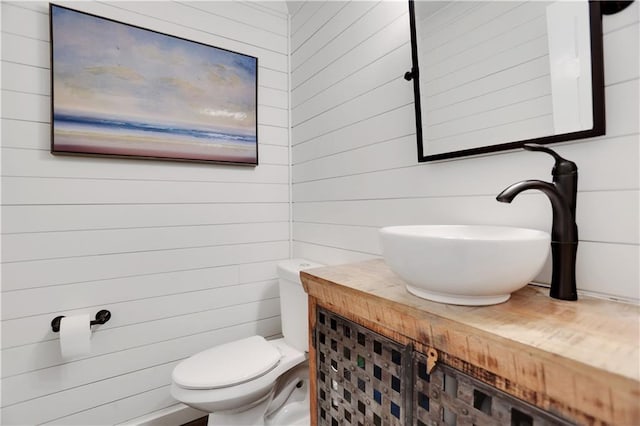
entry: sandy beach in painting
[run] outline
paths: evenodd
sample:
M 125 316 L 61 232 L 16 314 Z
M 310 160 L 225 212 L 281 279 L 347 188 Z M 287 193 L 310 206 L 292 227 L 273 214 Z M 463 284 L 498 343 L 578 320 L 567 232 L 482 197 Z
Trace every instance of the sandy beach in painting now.
M 257 163 L 257 157 L 255 137 L 251 136 L 168 126 L 164 125 L 117 120 L 64 116 L 54 118 L 54 134 L 57 150 L 62 152 L 130 156 L 135 156 L 250 163 Z

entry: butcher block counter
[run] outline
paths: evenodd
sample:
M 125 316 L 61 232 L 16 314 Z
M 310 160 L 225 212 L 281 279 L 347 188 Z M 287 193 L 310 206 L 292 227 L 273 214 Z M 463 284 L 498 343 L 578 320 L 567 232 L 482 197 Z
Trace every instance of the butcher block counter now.
M 389 269 L 382 259 L 312 269 L 300 273 L 304 288 L 309 297 L 309 319 L 311 330 L 315 327 L 318 308 L 327 310 L 401 344 L 412 344 L 416 352 L 437 354 L 437 363 L 449 366 L 523 401 L 579 424 L 640 425 L 640 310 L 638 306 L 582 296 L 577 302 L 555 300 L 548 296 L 548 289 L 528 286 L 514 293 L 509 301 L 498 305 L 479 307 L 446 305 L 421 299 L 407 292 L 403 281 Z M 310 349 L 312 424 L 316 424 L 317 403 L 313 397 L 316 384 L 313 372 L 316 365 L 313 336 L 311 332 Z

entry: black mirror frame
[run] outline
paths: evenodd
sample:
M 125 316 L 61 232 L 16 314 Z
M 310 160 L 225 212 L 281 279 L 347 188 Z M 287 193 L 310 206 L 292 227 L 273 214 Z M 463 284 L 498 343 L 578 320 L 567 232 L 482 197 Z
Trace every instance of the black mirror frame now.
M 403 76 L 407 80 L 413 80 L 415 113 L 416 117 L 416 129 L 418 162 L 426 162 L 478 155 L 516 149 L 522 148 L 525 143 L 547 144 L 605 135 L 605 108 L 603 47 L 601 9 L 599 1 L 589 0 L 591 47 L 592 101 L 593 125 L 591 129 L 499 144 L 429 155 L 425 155 L 422 142 L 421 103 L 419 84 L 419 70 L 414 0 L 408 0 L 411 37 L 412 69 Z

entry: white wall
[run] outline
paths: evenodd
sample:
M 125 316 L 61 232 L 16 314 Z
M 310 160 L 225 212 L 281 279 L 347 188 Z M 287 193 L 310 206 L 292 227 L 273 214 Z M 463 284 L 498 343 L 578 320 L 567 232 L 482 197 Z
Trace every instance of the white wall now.
M 72 2 L 68 6 L 121 21 L 259 57 L 259 164 L 258 168 L 190 163 L 53 156 L 49 153 L 50 105 L 48 6 L 46 2 L 2 2 L 2 377 L 2 425 L 43 423 L 91 425 L 119 423 L 176 404 L 169 394 L 170 372 L 180 359 L 218 343 L 257 333 L 269 336 L 281 331 L 275 262 L 289 257 L 288 74 L 288 16 L 269 4 L 250 2 L 161 2 Z M 97 312 L 109 308 L 113 318 L 93 333 L 91 355 L 70 363 L 60 358 L 58 335 L 52 332 L 49 323 L 55 316 Z
M 544 195 L 533 191 L 520 194 L 511 205 L 495 202 L 495 196 L 509 184 L 525 179 L 551 179 L 552 159 L 544 154 L 520 151 L 444 162 L 417 164 L 412 85 L 401 78 L 411 65 L 408 13 L 406 2 L 312 2 L 291 5 L 291 42 L 293 197 L 293 226 L 294 254 L 325 263 L 340 263 L 380 256 L 377 228 L 385 225 L 431 223 L 504 224 L 550 230 L 552 209 Z M 635 1 L 631 7 L 617 15 L 604 17 L 604 51 L 606 87 L 607 134 L 602 137 L 553 145 L 561 155 L 576 162 L 579 166 L 578 223 L 580 235 L 577 270 L 579 290 L 639 301 L 639 136 L 638 121 L 639 69 L 639 4 Z M 539 279 L 549 283 L 550 269 L 548 264 Z

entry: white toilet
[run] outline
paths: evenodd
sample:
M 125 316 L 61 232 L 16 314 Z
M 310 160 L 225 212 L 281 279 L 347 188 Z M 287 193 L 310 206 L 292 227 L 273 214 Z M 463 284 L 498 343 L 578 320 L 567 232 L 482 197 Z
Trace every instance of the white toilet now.
M 309 425 L 308 366 L 308 310 L 307 297 L 302 287 L 299 276 L 301 270 L 323 265 L 300 259 L 293 259 L 279 263 L 278 268 L 283 339 L 266 340 L 261 336 L 253 336 L 217 346 L 194 355 L 178 364 L 172 374 L 171 394 L 177 400 L 196 409 L 209 413 L 208 426 L 256 425 L 275 426 Z

